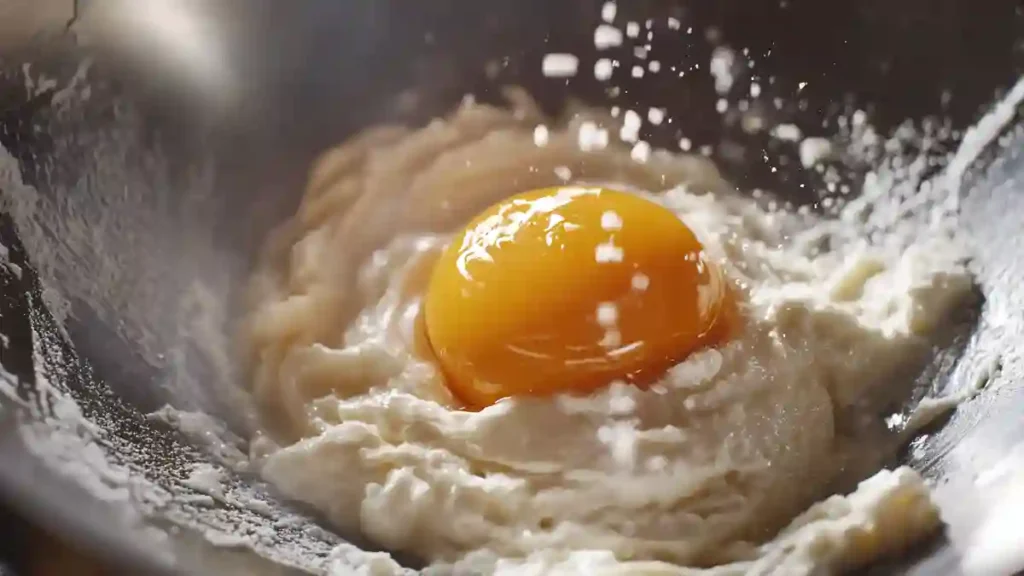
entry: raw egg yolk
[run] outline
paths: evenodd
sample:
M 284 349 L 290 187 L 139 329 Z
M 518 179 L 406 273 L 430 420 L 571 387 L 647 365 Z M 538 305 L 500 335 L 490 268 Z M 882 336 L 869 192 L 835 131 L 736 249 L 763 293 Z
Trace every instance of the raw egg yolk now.
M 697 349 L 720 343 L 726 338 L 734 303 L 719 269 L 706 259 L 697 237 L 673 212 L 640 196 L 601 188 L 563 187 L 531 191 L 509 198 L 483 212 L 462 231 L 442 253 L 432 273 L 424 303 L 425 333 L 452 393 L 471 408 L 482 408 L 508 396 L 588 393 L 615 380 L 644 385 Z

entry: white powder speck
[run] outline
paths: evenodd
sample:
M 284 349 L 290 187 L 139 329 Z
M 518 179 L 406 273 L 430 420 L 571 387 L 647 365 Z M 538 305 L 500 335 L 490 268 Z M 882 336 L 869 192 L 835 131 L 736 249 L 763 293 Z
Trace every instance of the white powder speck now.
M 801 139 L 802 133 L 798 127 L 792 124 L 781 124 L 772 129 L 772 136 L 779 140 L 790 141 L 797 141 Z
M 639 136 L 639 130 L 641 126 L 642 120 L 639 114 L 633 110 L 626 110 L 624 114 L 623 124 L 620 130 L 620 139 L 625 142 L 633 143 L 637 141 Z
M 544 125 L 537 125 L 534 130 L 533 137 L 535 145 L 539 147 L 543 147 L 547 145 L 549 140 L 549 132 L 548 128 Z
M 726 112 L 728 109 L 728 101 L 723 98 L 717 99 L 716 106 L 715 105 L 716 111 L 720 114 Z
M 594 67 L 594 77 L 601 82 L 611 78 L 613 71 L 613 62 L 609 59 L 603 58 L 596 61 Z
M 668 25 L 669 29 L 674 30 L 679 30 L 681 26 L 681 22 L 677 18 L 669 17 L 668 20 Z
M 618 321 L 618 310 L 616 304 L 609 302 L 603 302 L 597 306 L 597 323 L 603 327 L 610 329 L 615 327 Z
M 713 51 L 709 69 L 710 73 L 714 79 L 715 89 L 717 93 L 723 95 L 729 92 L 734 82 L 734 77 L 733 72 L 736 61 L 736 57 L 734 51 L 725 47 L 718 47 Z
M 832 146 L 830 142 L 823 138 L 806 138 L 801 142 L 799 150 L 800 161 L 804 168 L 809 168 L 831 155 L 832 151 Z
M 542 62 L 542 72 L 545 77 L 560 78 L 575 76 L 578 68 L 579 60 L 577 56 L 571 54 L 559 53 L 546 54 Z
M 800 82 L 798 85 L 798 92 L 803 90 L 806 86 L 809 83 L 805 82 Z
M 646 163 L 650 156 L 651 148 L 650 144 L 645 141 L 638 141 L 631 150 L 630 155 L 633 160 L 640 163 Z
M 665 117 L 665 110 L 660 108 L 649 108 L 647 117 L 649 122 L 655 125 L 660 125 Z
M 660 61 L 655 60 L 648 63 L 648 70 L 653 73 L 659 72 L 661 68 Z
M 679 140 L 679 146 L 681 150 L 685 152 L 690 151 L 692 147 L 692 141 L 688 138 L 684 137 Z
M 619 247 L 610 242 L 599 244 L 595 250 L 595 258 L 598 263 L 618 263 L 623 261 L 624 255 L 622 248 Z
M 606 24 L 602 24 L 595 29 L 594 36 L 594 45 L 598 50 L 602 50 L 619 46 L 623 43 L 622 31 L 617 28 Z
M 760 96 L 761 92 L 761 88 L 760 83 L 752 82 L 749 89 L 749 93 L 752 98 L 756 98 Z
M 602 19 L 604 22 L 611 23 L 613 22 L 616 16 L 617 10 L 617 6 L 615 2 L 605 2 L 602 7 L 601 14 Z
M 601 221 L 601 226 L 603 230 L 610 231 L 620 230 L 622 228 L 623 222 L 620 216 L 615 211 L 607 211 L 602 214 Z
M 744 131 L 751 134 L 759 132 L 764 129 L 766 122 L 763 117 L 756 113 L 749 113 L 744 115 L 741 121 L 741 126 Z
M 615 118 L 619 117 L 621 110 L 618 106 L 613 106 L 610 111 L 612 117 Z
M 644 75 L 644 69 L 638 65 L 633 65 L 631 72 L 631 76 L 634 78 L 642 78 Z
M 639 23 L 635 22 L 628 22 L 626 28 L 626 35 L 631 38 L 637 38 L 640 32 L 640 27 Z
M 642 273 L 637 272 L 632 278 L 631 281 L 632 288 L 638 291 L 644 291 L 648 288 L 650 284 L 650 280 L 648 276 Z
M 572 171 L 566 166 L 556 166 L 553 171 L 557 177 L 564 181 L 569 181 L 572 177 Z
M 585 121 L 580 125 L 578 135 L 578 145 L 580 150 L 587 151 L 601 150 L 607 147 L 609 140 L 608 132 L 593 122 L 589 121 Z

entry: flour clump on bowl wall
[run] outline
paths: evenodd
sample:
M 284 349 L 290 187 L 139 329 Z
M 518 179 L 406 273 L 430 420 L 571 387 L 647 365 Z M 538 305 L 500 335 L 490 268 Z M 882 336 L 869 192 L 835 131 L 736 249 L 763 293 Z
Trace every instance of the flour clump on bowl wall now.
M 577 109 L 560 122 L 543 117 L 519 94 L 510 110 L 470 103 L 420 129 L 381 127 L 360 134 L 319 159 L 296 214 L 273 233 L 254 275 L 244 334 L 251 385 L 275 445 L 264 454 L 261 473 L 287 495 L 323 510 L 344 534 L 358 532 L 383 547 L 423 557 L 437 573 L 535 570 L 539 573 L 681 573 L 718 566 L 725 573 L 804 573 L 854 566 L 903 548 L 940 525 L 922 479 L 908 468 L 879 472 L 846 496 L 829 496 L 830 486 L 876 471 L 887 436 L 877 412 L 892 393 L 892 376 L 927 358 L 934 329 L 971 293 L 962 248 L 945 234 L 908 236 L 876 245 L 837 229 L 838 221 L 764 210 L 732 190 L 707 160 L 652 150 L 637 161 L 628 146 L 604 140 L 581 150 L 580 130 L 618 132 L 621 126 L 609 116 Z M 484 208 L 521 191 L 567 184 L 597 186 L 629 191 L 672 211 L 699 237 L 708 259 L 721 268 L 740 304 L 735 337 L 687 356 L 647 387 L 612 384 L 590 394 L 511 398 L 471 411 L 451 394 L 422 334 L 420 310 L 433 264 L 454 233 Z M 545 126 L 542 145 L 536 141 L 536 126 Z M 826 235 L 832 250 L 819 250 Z

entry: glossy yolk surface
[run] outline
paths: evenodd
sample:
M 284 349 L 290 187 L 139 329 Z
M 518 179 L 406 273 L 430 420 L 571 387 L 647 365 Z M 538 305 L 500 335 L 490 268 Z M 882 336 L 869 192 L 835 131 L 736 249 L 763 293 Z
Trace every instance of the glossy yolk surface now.
M 428 339 L 452 392 L 470 407 L 481 408 L 507 396 L 590 392 L 615 380 L 644 385 L 695 350 L 722 342 L 727 336 L 734 303 L 720 271 L 703 256 L 703 247 L 689 228 L 672 212 L 636 195 L 599 188 L 566 188 L 541 189 L 514 196 L 488 209 L 468 225 L 443 252 L 432 273 L 424 303 L 424 321 Z

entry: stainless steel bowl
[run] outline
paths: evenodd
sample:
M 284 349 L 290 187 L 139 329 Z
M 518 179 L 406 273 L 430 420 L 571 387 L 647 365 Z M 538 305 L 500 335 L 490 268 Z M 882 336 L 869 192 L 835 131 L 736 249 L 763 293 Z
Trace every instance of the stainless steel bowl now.
M 0 153 L 0 242 L 10 253 L 2 261 L 0 376 L 17 385 L 14 399 L 0 395 L 0 492 L 9 504 L 44 525 L 136 571 L 244 573 L 324 570 L 328 552 L 340 539 L 314 515 L 281 501 L 252 475 L 231 474 L 229 496 L 203 505 L 186 480 L 195 463 L 209 461 L 211 446 L 143 416 L 167 403 L 217 414 L 242 438 L 252 429 L 254 416 L 236 394 L 229 336 L 240 284 L 263 234 L 295 206 L 312 156 L 363 127 L 382 121 L 422 122 L 447 110 L 466 94 L 497 101 L 501 85 L 524 85 L 551 111 L 573 96 L 593 103 L 665 107 L 676 122 L 648 135 L 655 144 L 670 145 L 683 129 L 696 146 L 708 145 L 725 172 L 741 189 L 768 188 L 796 204 L 813 205 L 820 182 L 794 160 L 797 151 L 713 113 L 717 95 L 706 65 L 716 44 L 748 49 L 755 63 L 733 87 L 732 97 L 748 92 L 752 73 L 764 89 L 757 102 L 773 122 L 796 122 L 806 134 L 832 135 L 837 114 L 854 106 L 865 108 L 882 131 L 933 116 L 965 128 L 1024 73 L 1024 16 L 1018 3 L 957 0 L 843 1 L 741 0 L 619 2 L 620 18 L 680 19 L 682 31 L 658 33 L 651 51 L 664 65 L 701 66 L 686 76 L 616 77 L 621 93 L 612 96 L 586 72 L 568 82 L 543 78 L 539 59 L 547 52 L 578 53 L 583 72 L 594 62 L 593 31 L 600 18 L 600 1 L 412 2 L 109 0 L 105 2 L 64 2 L 36 24 L 46 33 L 30 40 L 0 25 L 0 141 L 11 157 Z M 1024 358 L 1023 263 L 1024 157 L 1020 130 L 1007 132 L 1002 150 L 971 169 L 963 183 L 963 221 L 984 247 L 979 258 L 985 307 L 920 380 L 919 390 L 959 390 L 982 368 L 996 369 L 990 387 L 908 448 L 902 459 L 936 482 L 948 533 L 906 558 L 868 569 L 872 573 L 954 574 L 959 571 L 958 550 L 995 506 L 974 480 L 1012 451 L 1024 449 Z M 73 396 L 83 415 L 68 414 L 50 390 Z

